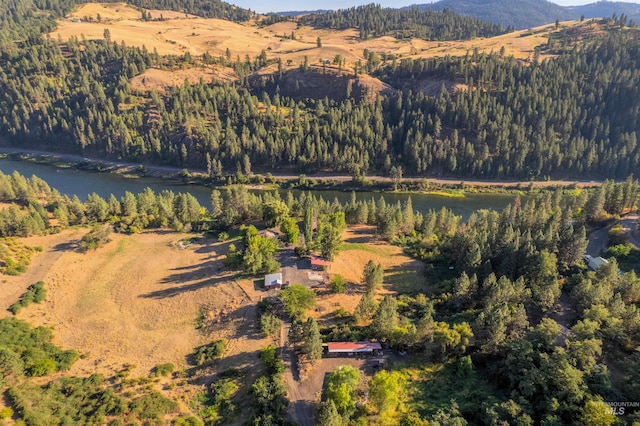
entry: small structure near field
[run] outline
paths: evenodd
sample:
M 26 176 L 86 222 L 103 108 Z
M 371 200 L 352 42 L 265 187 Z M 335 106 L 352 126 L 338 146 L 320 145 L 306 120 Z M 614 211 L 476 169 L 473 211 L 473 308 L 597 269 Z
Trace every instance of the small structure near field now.
M 588 265 L 588 267 L 594 271 L 597 271 L 602 265 L 610 263 L 605 259 L 601 257 L 595 257 L 595 258 L 587 254 L 584 258 Z
M 282 273 L 276 273 L 272 274 L 269 274 L 265 276 L 264 283 L 264 288 L 268 290 L 272 289 L 276 289 L 278 290 L 282 288 L 283 284 Z
M 382 351 L 381 344 L 377 342 L 361 341 L 359 342 L 331 342 L 327 344 L 327 354 L 330 356 L 343 356 L 366 355 L 380 355 Z
M 330 264 L 331 263 L 327 260 L 321 257 L 312 255 L 310 259 L 311 259 L 311 269 L 318 271 L 322 271 L 326 269 Z

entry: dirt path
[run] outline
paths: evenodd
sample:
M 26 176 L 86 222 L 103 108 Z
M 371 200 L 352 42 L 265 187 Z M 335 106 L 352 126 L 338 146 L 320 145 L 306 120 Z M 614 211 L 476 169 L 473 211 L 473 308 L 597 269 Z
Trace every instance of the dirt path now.
M 134 172 L 141 164 L 145 167 L 147 175 L 159 177 L 171 177 L 182 172 L 185 168 L 165 166 L 161 166 L 143 163 L 117 162 L 92 158 L 80 155 L 59 153 L 37 150 L 26 150 L 4 146 L 0 146 L 0 153 L 21 154 L 27 156 L 40 156 L 71 163 L 78 163 L 101 164 L 105 172 Z M 565 186 L 576 184 L 581 187 L 594 186 L 601 182 L 593 181 L 559 180 L 545 181 L 484 180 L 469 180 L 462 178 L 437 178 L 405 177 L 400 180 L 403 182 L 424 181 L 432 183 L 454 185 L 463 183 L 469 186 L 524 187 L 531 185 L 538 187 Z M 342 182 L 353 180 L 352 176 L 348 175 L 321 172 L 307 177 L 320 181 L 338 181 Z M 272 176 L 281 180 L 294 180 L 300 177 L 296 174 L 272 172 Z M 366 176 L 368 180 L 375 182 L 391 182 L 392 178 L 385 176 Z M 190 173 L 206 174 L 206 170 L 196 169 L 190 169 Z M 5 145 L 7 144 L 0 139 L 0 144 Z
M 555 309 L 553 313 L 551 314 L 551 318 L 559 324 L 562 335 L 566 336 L 571 333 L 570 327 L 572 322 L 572 313 L 570 297 L 566 292 L 562 292 Z
M 282 323 L 280 338 L 280 347 L 285 368 L 283 378 L 289 394 L 290 405 L 289 409 L 289 413 L 290 420 L 302 426 L 313 426 L 313 406 L 312 401 L 307 400 L 302 389 L 303 385 L 300 380 L 295 364 L 295 355 L 291 347 L 288 343 L 288 335 L 291 324 L 289 320 Z
M 610 228 L 616 223 L 614 222 L 602 228 L 598 229 L 591 232 L 588 236 L 588 244 L 587 249 L 585 253 L 593 257 L 599 257 L 601 252 L 605 249 L 608 241 L 608 235 Z
M 621 220 L 621 225 L 624 229 L 628 230 L 629 241 L 638 248 L 640 248 L 640 233 L 638 230 L 638 221 L 640 220 L 640 216 L 638 213 L 628 215 Z

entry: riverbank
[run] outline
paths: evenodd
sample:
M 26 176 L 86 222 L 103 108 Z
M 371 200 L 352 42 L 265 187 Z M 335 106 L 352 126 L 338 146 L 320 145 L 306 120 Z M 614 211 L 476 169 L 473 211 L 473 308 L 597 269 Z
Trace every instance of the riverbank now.
M 223 186 L 227 184 L 240 183 L 252 185 L 256 188 L 271 188 L 275 186 L 282 189 L 320 190 L 394 192 L 406 192 L 458 197 L 463 197 L 465 193 L 518 193 L 560 187 L 577 188 L 595 186 L 601 183 L 594 181 L 570 181 L 566 180 L 532 181 L 490 180 L 463 180 L 453 179 L 405 177 L 398 179 L 382 176 L 367 176 L 354 179 L 352 176 L 320 172 L 313 175 L 295 175 L 283 173 L 254 173 L 249 176 L 237 174 L 214 178 L 209 177 L 206 170 L 192 170 L 171 166 L 164 166 L 113 161 L 91 158 L 74 154 L 67 154 L 44 151 L 28 151 L 23 149 L 7 147 L 0 147 L 0 154 L 10 159 L 50 165 L 60 168 L 66 168 L 99 173 L 114 173 L 132 177 L 139 176 L 173 180 L 185 183 L 191 183 L 208 186 Z

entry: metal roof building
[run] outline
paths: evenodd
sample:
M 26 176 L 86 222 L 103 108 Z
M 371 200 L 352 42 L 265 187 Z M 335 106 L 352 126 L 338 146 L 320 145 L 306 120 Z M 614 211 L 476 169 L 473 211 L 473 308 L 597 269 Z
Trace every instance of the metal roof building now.
M 362 341 L 358 342 L 331 342 L 327 344 L 328 354 L 376 354 L 382 350 L 381 344 L 377 342 Z
M 265 289 L 271 289 L 275 288 L 278 289 L 282 287 L 283 282 L 282 273 L 273 273 L 275 274 L 271 274 L 265 275 L 264 281 L 264 285 Z

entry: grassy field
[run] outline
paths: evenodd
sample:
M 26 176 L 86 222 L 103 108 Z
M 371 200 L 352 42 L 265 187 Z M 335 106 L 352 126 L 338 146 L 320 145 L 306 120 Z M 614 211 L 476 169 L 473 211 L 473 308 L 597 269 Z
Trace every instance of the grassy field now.
M 254 22 L 240 24 L 218 19 L 204 19 L 176 12 L 151 10 L 152 18 L 163 17 L 163 21 L 142 21 L 140 12 L 122 3 L 106 4 L 89 3 L 81 6 L 66 18 L 59 21 L 51 36 L 65 40 L 73 36 L 91 39 L 102 39 L 106 28 L 110 32 L 112 40 L 157 51 L 160 55 L 182 55 L 187 52 L 197 56 L 207 51 L 214 56 L 224 56 L 229 48 L 232 58 L 256 58 L 263 50 L 269 58 L 281 57 L 285 68 L 297 68 L 307 57 L 310 64 L 316 64 L 323 60 L 332 60 L 337 55 L 342 55 L 348 71 L 358 60 L 365 61 L 363 54 L 364 49 L 378 53 L 393 54 L 401 58 L 424 58 L 449 55 L 463 55 L 477 48 L 481 52 L 498 52 L 503 47 L 505 54 L 526 60 L 532 57 L 535 47 L 547 43 L 549 34 L 557 30 L 553 24 L 529 30 L 518 31 L 495 37 L 461 41 L 435 42 L 418 39 L 399 40 L 388 36 L 363 41 L 359 41 L 357 30 L 318 30 L 291 22 L 282 22 L 261 28 Z M 194 81 L 201 77 L 206 81 L 213 79 L 232 80 L 236 78 L 231 69 L 209 67 L 179 71 L 175 74 L 158 70 L 148 70 L 132 82 L 136 88 L 161 88 L 181 83 L 187 78 Z M 443 82 L 422 82 L 427 85 L 433 84 L 437 90 Z M 578 21 L 561 23 L 563 27 L 577 25 Z M 318 47 L 316 42 L 318 37 L 322 40 L 322 47 Z M 293 31 L 296 36 L 295 40 L 288 38 Z M 102 21 L 96 22 L 99 14 Z
M 35 271 L 31 269 L 23 276 L 9 277 L 3 285 L 11 289 L 0 296 L 0 303 L 5 306 L 15 302 L 15 293 L 23 292 L 37 277 L 46 283 L 47 299 L 43 304 L 30 306 L 21 310 L 18 316 L 34 324 L 53 327 L 57 345 L 78 350 L 84 357 L 72 367 L 71 373 L 81 375 L 97 372 L 112 374 L 127 364 L 136 364 L 132 374 L 146 375 L 156 365 L 169 362 L 185 369 L 187 355 L 208 338 L 195 330 L 195 320 L 200 309 L 225 309 L 231 312 L 248 302 L 246 295 L 235 283 L 229 273 L 222 271 L 221 256 L 226 250 L 226 244 L 203 239 L 182 250 L 177 243 L 181 234 L 161 232 L 127 236 L 114 233 L 111 242 L 95 251 L 84 253 L 77 251 L 77 242 L 84 230 L 69 230 L 57 235 L 25 239 L 43 244 L 43 252 L 34 254 Z

